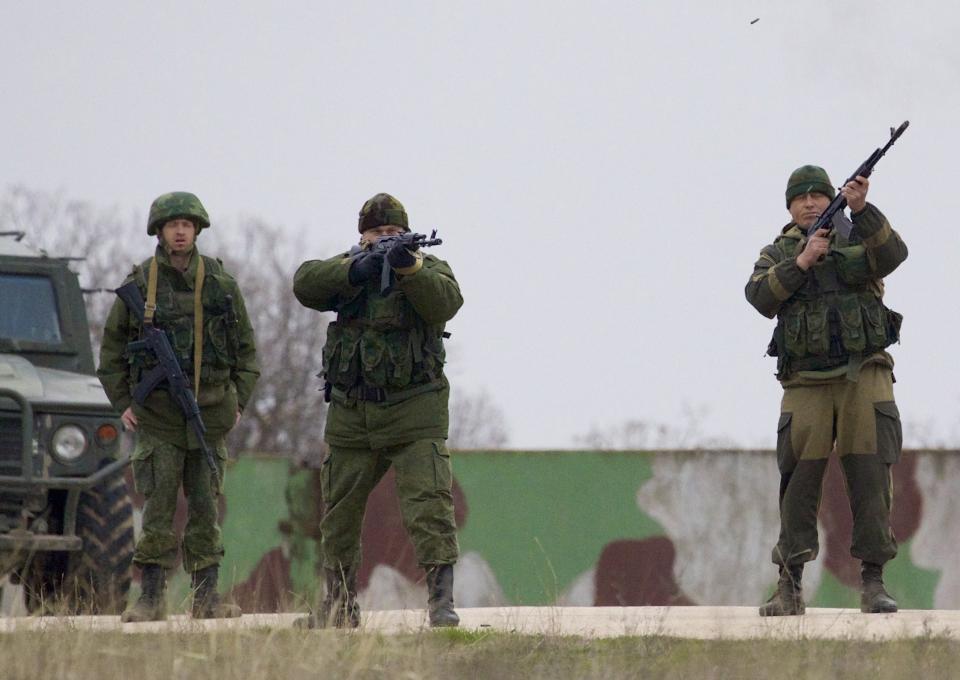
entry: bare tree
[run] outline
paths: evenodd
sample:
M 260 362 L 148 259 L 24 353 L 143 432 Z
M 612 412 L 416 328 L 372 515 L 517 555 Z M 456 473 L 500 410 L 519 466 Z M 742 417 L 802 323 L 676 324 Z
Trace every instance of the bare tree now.
M 0 223 L 3 229 L 24 231 L 26 242 L 52 257 L 76 258 L 71 264 L 71 268 L 78 273 L 81 286 L 86 290 L 86 305 L 94 356 L 98 355 L 104 322 L 114 299 L 112 289 L 119 285 L 134 263 L 140 261 L 138 240 L 130 237 L 141 229 L 145 236 L 145 226 L 133 227 L 141 222 L 133 215 L 123 220 L 116 209 L 97 209 L 88 202 L 66 199 L 62 194 L 32 190 L 22 186 L 12 186 L 0 195 Z
M 291 236 L 261 220 L 249 219 L 236 222 L 220 221 L 199 236 L 200 251 L 221 257 L 228 272 L 237 278 L 255 334 L 262 376 L 238 426 L 230 433 L 231 452 L 251 451 L 297 458 L 309 464 L 317 464 L 322 457 L 326 409 L 318 376 L 329 316 L 301 306 L 291 292 L 293 275 L 303 258 L 301 235 Z M 63 195 L 14 186 L 0 194 L 0 228 L 26 232 L 28 242 L 53 256 L 81 257 L 72 264 L 84 288 L 93 290 L 87 297 L 87 310 L 95 358 L 98 353 L 104 322 L 115 297 L 112 293 L 134 266 L 151 255 L 154 241 L 146 238 L 144 216 L 133 213 L 123 218 L 117 209 L 99 209 L 88 202 L 66 199 Z M 451 405 L 451 446 L 459 448 L 500 448 L 508 441 L 503 412 L 487 392 L 465 393 L 455 390 Z
M 726 438 L 709 436 L 703 433 L 701 425 L 708 412 L 708 406 L 702 405 L 696 409 L 684 404 L 682 413 L 683 419 L 679 426 L 675 426 L 638 419 L 629 419 L 615 426 L 605 427 L 594 425 L 586 434 L 573 437 L 575 445 L 583 448 L 603 450 L 614 450 L 735 448 L 737 444 Z
M 291 456 L 316 463 L 322 456 L 326 407 L 320 389 L 323 383 L 316 375 L 320 370 L 328 316 L 302 306 L 292 294 L 293 275 L 303 258 L 297 247 L 303 242 L 299 237 L 291 238 L 282 231 L 259 220 L 246 220 L 235 228 L 223 228 L 211 233 L 211 251 L 222 257 L 226 267 L 238 280 L 255 333 L 261 373 L 252 401 L 248 404 L 240 423 L 231 434 L 231 439 L 237 449 Z
M 200 236 L 199 249 L 221 257 L 228 271 L 237 278 L 256 336 L 261 377 L 240 423 L 231 433 L 231 452 L 249 450 L 308 459 L 320 455 L 326 410 L 315 374 L 319 371 L 326 324 L 325 316 L 301 306 L 291 294 L 292 276 L 301 258 L 297 250 L 298 239 L 292 239 L 276 228 L 256 220 L 248 220 L 236 226 L 221 221 Z M 0 195 L 0 228 L 26 232 L 27 242 L 52 256 L 81 258 L 71 263 L 85 289 L 94 289 L 87 297 L 87 314 L 96 358 L 106 317 L 115 297 L 112 293 L 134 266 L 152 254 L 153 242 L 146 238 L 144 218 L 133 214 L 124 220 L 115 209 L 98 209 L 88 202 L 66 199 L 60 194 L 32 190 L 14 185 Z
M 475 392 L 465 392 L 453 390 L 450 403 L 450 429 L 448 443 L 451 448 L 464 449 L 494 449 L 504 447 L 509 439 L 503 411 L 494 401 L 486 389 Z

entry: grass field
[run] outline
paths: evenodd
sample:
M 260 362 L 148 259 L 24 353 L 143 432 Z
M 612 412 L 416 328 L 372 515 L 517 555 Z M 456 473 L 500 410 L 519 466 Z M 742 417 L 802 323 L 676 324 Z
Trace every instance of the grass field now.
M 68 680 L 148 680 L 302 678 L 399 678 L 405 680 L 471 678 L 542 680 L 560 678 L 760 678 L 821 679 L 942 678 L 955 677 L 960 666 L 960 643 L 931 637 L 882 643 L 811 640 L 793 641 L 704 641 L 649 637 L 630 637 L 595 640 L 568 637 L 466 632 L 453 630 L 399 636 L 331 631 L 257 630 L 208 633 L 140 634 L 60 630 L 41 632 L 15 632 L 0 635 L 0 679 L 5 680 L 37 680 L 45 678 Z

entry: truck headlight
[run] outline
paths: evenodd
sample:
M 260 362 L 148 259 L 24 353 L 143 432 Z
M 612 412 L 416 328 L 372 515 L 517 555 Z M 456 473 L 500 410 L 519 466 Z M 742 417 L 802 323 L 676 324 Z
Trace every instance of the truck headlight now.
M 67 463 L 71 463 L 77 460 L 87 450 L 87 439 L 82 429 L 75 425 L 63 425 L 57 429 L 52 438 L 52 447 L 54 455 L 63 462 Z

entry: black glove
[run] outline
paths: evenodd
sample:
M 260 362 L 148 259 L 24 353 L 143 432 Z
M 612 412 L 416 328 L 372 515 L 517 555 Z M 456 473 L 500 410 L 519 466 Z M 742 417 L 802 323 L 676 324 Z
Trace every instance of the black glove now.
M 349 268 L 348 275 L 349 283 L 354 286 L 361 285 L 370 279 L 379 276 L 383 266 L 384 253 L 381 251 L 370 250 L 362 254 L 353 260 Z
M 413 243 L 408 246 L 401 240 L 397 240 L 390 248 L 387 253 L 387 258 L 391 268 L 398 269 L 410 267 L 416 263 L 417 259 L 411 250 L 415 251 L 419 249 L 417 245 Z

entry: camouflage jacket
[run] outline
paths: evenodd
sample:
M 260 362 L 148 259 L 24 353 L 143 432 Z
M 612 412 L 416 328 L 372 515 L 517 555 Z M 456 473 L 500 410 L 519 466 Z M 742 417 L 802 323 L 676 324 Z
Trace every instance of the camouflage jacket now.
M 212 444 L 234 426 L 237 412 L 247 404 L 259 375 L 253 331 L 239 287 L 217 259 L 203 256 L 205 268 L 201 299 L 203 307 L 203 342 L 198 400 L 207 433 L 207 440 Z M 180 410 L 163 387 L 154 390 L 142 406 L 132 402 L 132 392 L 142 374 L 155 363 L 145 352 L 133 355 L 127 349 L 128 343 L 139 338 L 141 324 L 118 297 L 111 308 L 104 329 L 98 376 L 112 404 L 120 412 L 131 406 L 141 428 L 166 442 L 182 447 L 196 448 L 194 436 L 187 426 Z M 187 270 L 183 273 L 173 267 L 165 251 L 157 247 L 158 273 L 156 325 L 166 331 L 183 370 L 191 384 L 193 380 L 193 322 L 194 286 L 199 252 L 195 249 Z M 145 299 L 150 258 L 134 268 L 124 282 L 136 281 Z
M 762 250 L 745 290 L 747 299 L 762 315 L 779 320 L 768 353 L 778 357 L 778 377 L 783 381 L 802 373 L 823 371 L 825 375 L 836 373 L 842 379 L 843 369 L 850 361 L 879 360 L 890 363 L 889 356 L 880 350 L 898 339 L 901 316 L 883 306 L 883 278 L 897 268 L 908 256 L 905 244 L 880 211 L 869 202 L 862 211 L 853 215 L 854 230 L 849 241 L 835 230 L 831 235 L 830 249 L 823 261 L 804 272 L 797 264 L 797 255 L 806 243 L 806 233 L 794 223 L 787 224 L 775 241 Z
M 443 345 L 445 323 L 454 317 L 464 301 L 449 264 L 431 255 L 424 255 L 423 267 L 411 275 L 397 276 L 396 284 L 388 296 L 380 296 L 378 276 L 361 286 L 352 286 L 347 276 L 351 260 L 346 253 L 329 259 L 304 262 L 294 276 L 294 294 L 303 305 L 319 311 L 335 311 L 339 317 L 328 326 L 323 358 L 323 372 L 331 398 L 324 438 L 333 445 L 378 448 L 426 438 L 447 438 L 449 386 L 442 370 L 445 357 Z M 363 392 L 372 390 L 384 400 L 364 398 Z

